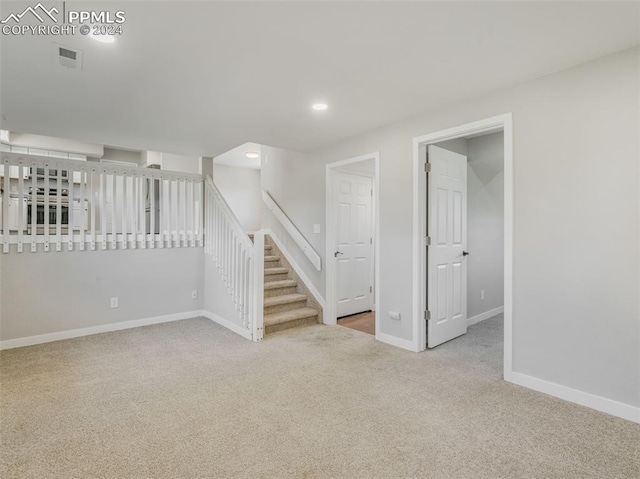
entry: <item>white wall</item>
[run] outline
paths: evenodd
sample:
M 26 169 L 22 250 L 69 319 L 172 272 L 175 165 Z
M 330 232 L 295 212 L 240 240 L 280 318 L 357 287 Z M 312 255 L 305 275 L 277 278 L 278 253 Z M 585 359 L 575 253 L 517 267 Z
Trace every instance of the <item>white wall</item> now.
M 102 251 L 31 253 L 12 253 L 2 255 L 2 269 L 0 273 L 2 288 L 0 340 L 6 340 L 172 314 L 202 310 L 204 254 L 201 248 L 165 248 L 161 249 Z M 119 308 L 110 309 L 110 297 L 119 297 Z M 194 300 L 190 297 L 193 290 L 198 290 L 199 298 Z
M 468 250 L 470 254 L 467 258 L 468 271 L 467 278 L 468 317 L 472 318 L 478 315 L 504 306 L 504 137 L 502 132 L 473 138 L 467 140 L 467 216 Z M 484 299 L 481 299 L 481 291 L 485 292 Z
M 125 162 L 134 164 L 136 166 L 140 166 L 142 161 L 143 156 L 141 152 L 131 151 L 114 148 L 104 147 L 104 153 L 102 159 L 106 160 L 117 161 Z
M 242 321 L 231 297 L 211 256 L 204 254 L 204 300 L 203 305 L 205 311 L 212 313 L 238 326 L 242 327 Z
M 450 151 L 466 156 L 468 156 L 468 149 L 467 140 L 464 138 L 458 138 L 454 139 L 436 143 L 437 146 Z
M 325 168 L 323 163 L 316 161 L 309 155 L 298 152 L 262 146 L 262 164 L 261 168 L 262 188 L 269 193 L 300 232 L 322 258 L 322 270 L 318 271 L 270 211 L 264 205 L 262 223 L 264 228 L 272 230 L 320 294 L 325 296 L 325 272 L 324 261 L 325 239 L 324 187 Z M 313 233 L 313 224 L 321 224 L 321 233 Z
M 88 143 L 70 139 L 53 137 L 25 133 L 9 132 L 9 138 L 11 145 L 35 148 L 45 150 L 59 151 L 85 155 L 89 157 L 100 158 L 103 156 L 104 148 L 101 144 Z
M 162 169 L 165 170 L 196 174 L 200 174 L 200 157 L 196 156 L 188 156 L 165 153 L 161 153 L 161 161 Z
M 640 50 L 635 48 L 480 98 L 453 105 L 346 140 L 338 145 L 297 158 L 278 170 L 283 177 L 273 181 L 289 183 L 288 193 L 279 194 L 277 200 L 324 257 L 324 239 L 308 234 L 311 223 L 324 223 L 324 164 L 376 151 L 380 151 L 380 262 L 381 268 L 380 331 L 402 340 L 413 340 L 412 293 L 413 234 L 412 187 L 412 139 L 435 131 L 513 111 L 515 196 L 513 358 L 514 371 L 623 403 L 640 407 L 639 202 L 639 182 L 638 171 L 640 118 L 639 65 Z M 391 321 L 384 312 L 392 310 L 402 313 L 402 321 Z M 319 275 L 313 282 L 325 279 Z
M 213 180 L 246 232 L 251 232 L 261 230 L 262 205 L 261 188 L 261 177 L 260 170 L 222 165 L 213 163 Z

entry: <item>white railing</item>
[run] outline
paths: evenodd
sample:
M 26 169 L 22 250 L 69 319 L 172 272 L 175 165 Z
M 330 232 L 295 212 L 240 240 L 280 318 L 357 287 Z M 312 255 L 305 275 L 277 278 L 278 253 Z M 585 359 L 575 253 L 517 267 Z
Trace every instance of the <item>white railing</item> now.
M 321 272 L 321 258 L 309 243 L 273 199 L 268 192 L 263 190 L 262 195 L 263 201 L 274 216 L 281 224 L 294 241 L 317 270 Z
M 264 234 L 260 232 L 255 233 L 253 244 L 210 177 L 205 179 L 205 253 L 211 256 L 218 269 L 227 290 L 233 301 L 242 321 L 242 327 L 250 333 L 255 342 L 263 338 L 263 279 L 264 257 Z
M 10 245 L 16 245 L 15 251 L 21 252 L 27 247 L 32 252 L 45 251 L 100 250 L 187 247 L 203 246 L 202 213 L 203 182 L 200 175 L 172 172 L 96 162 L 49 158 L 3 152 L 0 161 L 0 186 L 2 190 L 0 212 L 0 243 L 5 254 L 11 251 Z

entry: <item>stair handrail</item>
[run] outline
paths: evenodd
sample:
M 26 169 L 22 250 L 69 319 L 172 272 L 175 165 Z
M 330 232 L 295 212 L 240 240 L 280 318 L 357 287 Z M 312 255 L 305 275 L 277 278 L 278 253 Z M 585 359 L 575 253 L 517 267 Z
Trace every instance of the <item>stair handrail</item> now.
M 274 216 L 281 224 L 294 241 L 303 252 L 307 258 L 318 271 L 322 270 L 321 262 L 321 258 L 311 245 L 275 201 L 268 191 L 262 190 L 262 197 L 263 201 Z

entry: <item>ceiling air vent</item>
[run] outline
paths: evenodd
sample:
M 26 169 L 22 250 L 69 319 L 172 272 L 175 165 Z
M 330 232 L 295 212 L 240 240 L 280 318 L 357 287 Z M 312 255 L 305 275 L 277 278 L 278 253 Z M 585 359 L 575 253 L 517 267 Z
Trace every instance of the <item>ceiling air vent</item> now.
M 54 43 L 53 48 L 54 62 L 68 69 L 82 70 L 83 51 L 74 49 Z

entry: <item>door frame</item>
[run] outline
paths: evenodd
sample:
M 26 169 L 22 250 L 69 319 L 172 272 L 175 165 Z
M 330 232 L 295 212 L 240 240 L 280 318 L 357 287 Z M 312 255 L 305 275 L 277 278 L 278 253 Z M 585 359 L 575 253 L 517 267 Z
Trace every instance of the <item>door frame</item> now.
M 325 207 L 326 215 L 325 238 L 326 304 L 323 315 L 323 323 L 329 325 L 337 325 L 336 290 L 337 284 L 335 263 L 332 259 L 334 251 L 333 239 L 335 232 L 336 212 L 334 211 L 332 189 L 334 171 L 339 168 L 369 160 L 374 160 L 374 170 L 373 187 L 374 191 L 373 202 L 373 252 L 374 278 L 374 295 L 376 308 L 378 312 L 380 301 L 380 266 L 379 241 L 379 152 L 374 152 L 364 155 L 326 164 L 325 193 Z M 376 316 L 375 325 L 375 339 L 379 337 L 379 321 Z
M 427 201 L 426 178 L 424 167 L 424 157 L 421 153 L 427 145 L 463 137 L 473 134 L 487 134 L 499 131 L 504 132 L 504 310 L 504 350 L 503 373 L 504 379 L 510 381 L 512 377 L 513 351 L 512 333 L 513 317 L 513 235 L 514 189 L 513 166 L 513 126 L 512 113 L 504 114 L 433 132 L 413 139 L 413 228 L 414 232 L 413 275 L 414 320 L 413 325 L 413 350 L 423 352 L 426 348 L 427 325 L 423 315 L 426 310 L 426 268 L 427 256 L 424 241 L 426 234 L 426 211 Z

